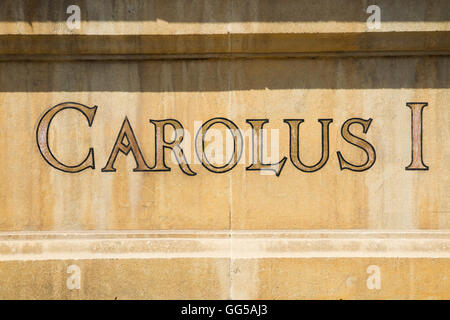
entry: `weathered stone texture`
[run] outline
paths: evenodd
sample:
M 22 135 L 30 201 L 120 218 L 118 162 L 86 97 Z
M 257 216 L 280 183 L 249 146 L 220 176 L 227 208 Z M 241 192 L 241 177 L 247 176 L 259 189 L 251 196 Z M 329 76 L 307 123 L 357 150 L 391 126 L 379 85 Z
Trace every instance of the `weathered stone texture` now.
M 1 1 L 0 5 L 0 166 L 0 299 L 62 298 L 67 299 L 307 299 L 450 299 L 450 200 L 449 88 L 450 18 L 449 1 L 380 1 L 382 22 L 380 30 L 367 29 L 367 1 L 262 1 L 162 1 Z M 155 164 L 155 128 L 149 120 L 176 119 L 184 126 L 186 155 L 196 176 L 186 176 L 172 160 L 170 150 L 165 153 L 170 172 L 132 172 L 137 165 L 132 155 L 119 154 L 115 163 L 116 172 L 103 172 L 125 117 L 129 120 L 148 166 Z M 201 124 L 216 116 L 232 120 L 244 134 L 243 160 L 229 172 L 219 174 L 208 171 L 195 159 L 194 138 Z M 81 113 L 71 109 L 57 114 L 50 125 L 49 145 L 56 158 L 68 165 L 76 165 L 85 158 L 90 147 L 94 149 L 95 168 L 69 174 L 53 168 L 41 157 L 35 136 L 40 119 L 51 106 L 70 101 L 97 108 L 92 127 Z M 268 147 L 272 147 L 271 138 L 279 136 L 278 155 L 271 162 L 288 157 L 279 177 L 246 170 L 252 158 L 248 119 L 268 119 Z M 321 126 L 317 119 L 331 119 L 328 162 L 320 171 L 308 173 L 297 170 L 289 158 L 289 127 L 284 119 L 302 119 L 299 145 L 302 162 L 312 165 L 321 158 Z M 351 131 L 371 143 L 376 151 L 376 163 L 364 173 L 339 169 L 338 150 L 352 163 L 364 163 L 366 154 L 343 140 L 340 129 L 348 118 L 373 119 L 366 134 L 356 124 Z M 429 171 L 404 170 L 411 161 L 411 111 L 405 104 L 412 102 L 427 102 L 423 112 L 423 160 Z M 81 30 L 68 30 L 66 6 L 74 4 L 81 6 Z M 72 288 L 67 283 L 71 264 L 81 271 L 80 288 Z

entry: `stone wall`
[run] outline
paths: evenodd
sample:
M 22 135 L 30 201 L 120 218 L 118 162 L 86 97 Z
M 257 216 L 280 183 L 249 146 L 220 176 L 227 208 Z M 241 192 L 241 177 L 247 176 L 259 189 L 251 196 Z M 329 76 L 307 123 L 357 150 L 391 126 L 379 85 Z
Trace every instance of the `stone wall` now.
M 0 153 L 0 298 L 201 299 L 446 299 L 450 298 L 450 204 L 449 86 L 450 18 L 449 1 L 376 1 L 381 11 L 381 28 L 373 30 L 367 25 L 369 1 L 206 1 L 5 1 L 0 2 L 0 141 L 3 147 Z M 222 118 L 203 146 L 216 143 L 209 156 L 233 162 L 240 146 L 238 133 L 227 130 L 223 118 L 237 126 L 242 134 L 242 156 L 235 166 L 223 172 L 200 161 L 195 152 L 196 135 L 205 121 Z M 181 166 L 169 148 L 158 149 L 158 141 L 170 145 L 174 131 L 170 124 L 158 133 L 155 120 L 174 119 L 183 126 L 183 149 L 188 168 Z M 248 119 L 267 119 L 263 136 L 263 163 L 281 164 L 273 170 L 248 170 L 259 150 Z M 290 119 L 304 119 L 299 130 L 299 159 L 308 168 L 321 160 L 324 141 L 328 139 L 327 162 L 308 172 L 295 166 Z M 406 170 L 419 148 L 410 103 L 426 103 L 421 115 L 421 147 L 424 170 Z M 369 144 L 364 150 L 346 141 L 343 126 L 349 119 L 365 120 L 352 126 L 350 132 Z M 66 9 L 77 4 L 81 11 L 80 29 L 68 28 Z M 364 170 L 345 170 L 337 152 L 348 162 L 360 167 L 369 160 L 374 163 Z M 44 128 L 46 114 L 60 103 L 68 103 Z M 323 119 L 329 119 L 327 139 L 322 139 Z M 114 145 L 125 151 L 130 144 L 139 147 L 114 155 Z M 75 168 L 81 163 L 92 158 L 92 163 L 82 171 Z M 130 130 L 122 142 L 119 131 L 128 125 Z M 139 154 L 148 166 L 137 171 Z M 163 153 L 167 169 L 157 167 Z M 107 170 L 112 157 L 114 170 Z M 367 154 L 371 145 L 376 153 Z

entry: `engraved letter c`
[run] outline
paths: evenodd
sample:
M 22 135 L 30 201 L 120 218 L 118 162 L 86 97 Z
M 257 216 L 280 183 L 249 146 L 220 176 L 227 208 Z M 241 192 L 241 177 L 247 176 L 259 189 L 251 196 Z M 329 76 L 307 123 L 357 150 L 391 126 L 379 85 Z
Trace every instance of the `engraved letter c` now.
M 87 156 L 83 162 L 75 166 L 67 166 L 57 160 L 52 153 L 48 144 L 48 137 L 49 127 L 52 120 L 57 113 L 65 109 L 74 109 L 82 113 L 88 121 L 89 127 L 91 127 L 97 108 L 97 106 L 90 108 L 81 104 L 70 102 L 66 102 L 57 105 L 49 109 L 40 120 L 37 128 L 36 137 L 39 150 L 44 159 L 53 167 L 64 172 L 75 173 L 82 171 L 88 168 L 95 169 L 94 158 L 94 151 L 91 147 Z

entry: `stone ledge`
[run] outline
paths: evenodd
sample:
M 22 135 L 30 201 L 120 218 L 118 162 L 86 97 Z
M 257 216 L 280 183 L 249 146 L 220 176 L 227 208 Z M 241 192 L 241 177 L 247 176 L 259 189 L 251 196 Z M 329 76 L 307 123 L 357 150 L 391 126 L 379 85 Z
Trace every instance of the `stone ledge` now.
M 354 231 L 261 231 L 253 232 L 243 231 L 231 232 L 227 231 L 107 232 L 31 232 L 0 233 L 0 299 L 449 299 L 450 233 L 445 231 Z
M 347 231 L 333 232 L 316 231 L 294 232 L 285 231 L 275 232 L 268 231 L 258 232 L 243 231 L 237 232 L 204 232 L 183 231 L 179 232 L 127 232 L 47 233 L 38 232 L 32 233 L 1 233 L 0 261 L 54 260 L 119 259 L 216 258 L 241 259 L 268 258 L 417 258 L 450 258 L 450 233 L 445 231 L 425 232 L 408 231 L 386 232 Z
M 69 1 L 39 0 L 28 1 L 18 0 L 1 0 L 0 5 L 0 34 L 105 34 L 118 35 L 181 34 L 273 33 L 316 33 L 372 32 L 365 23 L 369 16 L 367 9 L 372 3 L 362 0 L 355 0 L 350 3 L 344 0 L 285 0 L 277 2 L 262 0 L 247 1 L 229 0 L 212 1 L 208 0 L 183 1 L 179 0 L 150 0 L 120 1 L 107 0 L 97 1 L 73 0 Z M 445 0 L 424 1 L 420 0 L 405 0 L 401 1 L 377 0 L 375 4 L 379 6 L 381 15 L 381 23 L 377 31 L 427 31 L 450 30 L 449 19 L 449 2 Z M 71 29 L 65 24 L 68 18 L 67 9 L 69 5 L 77 5 L 80 9 L 80 28 Z

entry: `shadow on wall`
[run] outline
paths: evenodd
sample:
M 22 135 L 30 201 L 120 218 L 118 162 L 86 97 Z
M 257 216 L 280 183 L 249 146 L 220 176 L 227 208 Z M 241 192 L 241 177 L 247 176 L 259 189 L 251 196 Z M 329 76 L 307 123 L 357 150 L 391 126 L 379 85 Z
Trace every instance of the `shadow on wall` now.
M 355 89 L 402 88 L 449 88 L 449 60 L 446 56 L 427 57 L 388 57 L 305 59 L 250 59 L 213 60 L 203 59 L 194 60 L 150 61 L 106 61 L 28 62 L 0 62 L 0 92 L 50 92 L 54 91 L 71 92 L 89 91 L 154 92 L 172 91 L 176 92 L 245 90 L 256 89 Z
M 81 9 L 83 21 L 150 21 L 163 20 L 169 22 L 204 23 L 225 22 L 251 22 L 255 21 L 266 22 L 331 21 L 365 21 L 367 17 L 366 9 L 369 5 L 376 4 L 383 10 L 383 21 L 450 21 L 450 0 L 435 0 L 431 1 L 417 0 L 406 0 L 402 1 L 384 0 L 371 1 L 367 0 L 275 0 L 194 0 L 190 1 L 180 0 L 134 0 L 126 1 L 104 0 L 100 1 L 84 0 L 1 0 L 0 5 L 0 21 L 24 21 L 30 23 L 36 21 L 63 21 L 67 19 L 66 8 L 71 5 L 78 5 Z

